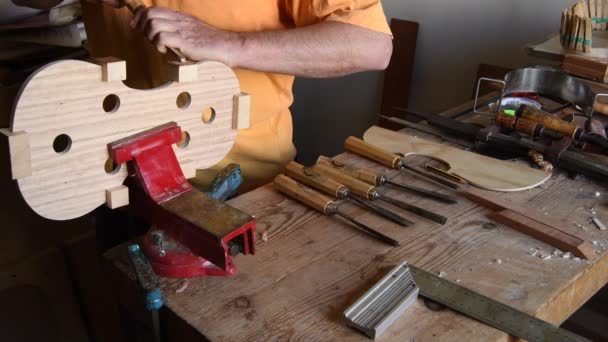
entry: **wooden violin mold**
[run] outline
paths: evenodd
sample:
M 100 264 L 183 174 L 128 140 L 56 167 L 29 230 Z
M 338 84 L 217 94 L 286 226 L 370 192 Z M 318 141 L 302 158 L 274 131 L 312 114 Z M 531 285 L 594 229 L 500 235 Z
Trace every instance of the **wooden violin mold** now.
M 126 165 L 113 165 L 108 155 L 107 144 L 168 122 L 175 122 L 183 129 L 183 141 L 173 148 L 187 178 L 194 177 L 196 169 L 206 169 L 219 162 L 228 154 L 236 139 L 238 129 L 248 128 L 250 99 L 247 94 L 241 93 L 239 83 L 233 71 L 221 63 L 209 61 L 197 63 L 171 63 L 168 70 L 171 82 L 152 90 L 138 90 L 127 87 L 122 81 L 126 79 L 126 62 L 111 58 L 102 58 L 93 63 L 74 60 L 59 61 L 45 66 L 33 73 L 24 84 L 15 102 L 10 129 L 1 130 L 8 141 L 13 179 L 17 180 L 23 198 L 36 213 L 48 219 L 65 220 L 83 216 L 107 201 L 111 208 L 128 204 L 122 184 L 127 175 Z

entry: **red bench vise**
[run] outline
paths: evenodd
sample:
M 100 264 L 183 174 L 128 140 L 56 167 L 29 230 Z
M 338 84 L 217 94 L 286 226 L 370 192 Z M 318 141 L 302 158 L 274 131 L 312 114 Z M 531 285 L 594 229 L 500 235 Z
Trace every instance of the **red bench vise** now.
M 125 183 L 129 189 L 129 211 L 152 226 L 144 236 L 141 245 L 155 272 L 163 277 L 188 278 L 203 275 L 226 276 L 235 274 L 236 270 L 233 257 L 239 254 L 255 254 L 255 219 L 248 215 L 195 189 L 184 176 L 172 146 L 182 140 L 182 131 L 176 123 L 172 122 L 108 144 L 109 157 L 118 165 L 127 163 L 129 175 Z

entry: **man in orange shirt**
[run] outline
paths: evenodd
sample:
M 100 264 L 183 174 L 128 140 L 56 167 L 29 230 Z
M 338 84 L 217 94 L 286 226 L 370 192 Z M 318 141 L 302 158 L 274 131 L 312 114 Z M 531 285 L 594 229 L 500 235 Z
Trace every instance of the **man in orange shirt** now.
M 251 128 L 240 131 L 233 149 L 221 163 L 209 170 L 200 170 L 194 183 L 205 184 L 223 167 L 229 163 L 241 164 L 247 190 L 270 181 L 295 155 L 292 139 L 292 123 L 289 108 L 293 100 L 292 87 L 294 76 L 323 78 L 341 76 L 362 71 L 384 69 L 388 64 L 392 50 L 391 34 L 379 0 L 163 0 L 143 0 L 149 8 L 139 12 L 135 17 L 124 7 L 125 0 L 90 0 L 82 4 L 88 38 L 89 49 L 93 57 L 112 56 L 127 60 L 128 84 L 136 88 L 148 88 L 166 83 L 165 69 L 167 48 L 177 48 L 191 60 L 198 61 L 207 59 L 219 61 L 233 68 L 240 82 L 242 90 L 252 95 Z M 43 8 L 58 4 L 63 0 L 11 0 L 18 5 L 27 5 Z

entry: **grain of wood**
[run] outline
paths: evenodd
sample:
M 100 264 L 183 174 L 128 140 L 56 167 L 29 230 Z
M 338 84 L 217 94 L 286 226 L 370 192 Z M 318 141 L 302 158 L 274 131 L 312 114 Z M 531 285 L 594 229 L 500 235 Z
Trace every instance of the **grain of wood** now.
M 544 183 L 551 175 L 535 169 L 491 158 L 445 145 L 435 143 L 425 139 L 421 139 L 405 134 L 390 131 L 374 126 L 365 133 L 364 140 L 387 151 L 403 153 L 407 158 L 416 155 L 426 156 L 446 163 L 450 173 L 466 180 L 471 184 L 484 189 L 509 192 L 529 189 Z
M 127 174 L 126 166 L 107 173 L 104 166 L 108 158 L 106 144 L 125 137 L 175 120 L 189 136 L 189 144 L 183 148 L 173 146 L 179 161 L 194 161 L 194 168 L 201 169 L 209 168 L 222 160 L 232 147 L 238 133 L 233 128 L 234 96 L 241 93 L 237 79 L 232 70 L 220 63 L 209 62 L 187 65 L 187 74 L 198 68 L 197 80 L 189 79 L 182 83 L 174 82 L 153 90 L 138 90 L 129 88 L 121 82 L 102 82 L 102 66 L 80 61 L 63 61 L 50 64 L 35 72 L 25 84 L 19 95 L 13 115 L 11 132 L 24 131 L 29 135 L 31 151 L 32 176 L 19 180 L 19 187 L 24 198 L 33 210 L 43 217 L 56 220 L 65 220 L 82 216 L 105 202 L 105 190 L 121 185 Z M 55 140 L 61 135 L 66 135 L 71 143 L 65 152 L 56 152 L 53 147 Z M 213 108 L 214 115 L 210 123 L 203 122 L 203 110 Z M 109 95 L 115 95 L 114 108 L 102 105 Z M 177 100 L 184 97 L 187 101 Z

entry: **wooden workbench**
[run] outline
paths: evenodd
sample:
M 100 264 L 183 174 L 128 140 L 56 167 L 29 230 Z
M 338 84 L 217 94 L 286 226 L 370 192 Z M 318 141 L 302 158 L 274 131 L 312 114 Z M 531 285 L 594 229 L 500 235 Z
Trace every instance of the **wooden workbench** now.
M 322 341 L 329 340 L 368 341 L 366 337 L 347 327 L 341 321 L 342 312 L 394 266 L 404 260 L 435 273 L 444 272 L 447 278 L 490 297 L 555 324 L 562 323 L 595 293 L 608 282 L 608 257 L 605 253 L 593 263 L 554 257 L 546 261 L 529 253 L 537 247 L 545 254 L 551 254 L 554 248 L 501 224 L 487 230 L 489 210 L 463 199 L 456 205 L 446 205 L 387 188 L 388 193 L 426 208 L 430 208 L 450 218 L 444 227 L 399 211 L 417 223 L 414 227 L 404 228 L 377 217 L 351 204 L 343 205 L 347 212 L 401 241 L 402 246 L 394 248 L 372 238 L 340 219 L 325 217 L 282 195 L 268 185 L 228 202 L 257 218 L 257 255 L 236 257 L 238 275 L 228 278 L 205 277 L 189 280 L 184 292 L 175 291 L 186 284 L 182 280 L 162 279 L 163 294 L 168 308 L 208 339 L 221 341 L 288 340 Z M 518 193 L 496 194 L 519 204 L 538 209 L 552 218 L 564 219 L 565 225 L 587 237 L 589 242 L 608 243 L 608 231 L 601 231 L 588 221 L 592 207 L 604 222 L 608 221 L 605 187 L 584 178 L 573 180 L 556 171 L 554 176 L 539 188 Z M 378 340 L 383 341 L 509 341 L 509 335 L 449 310 L 431 311 L 420 299 Z M 449 193 L 450 191 L 422 180 L 413 175 L 390 171 L 389 175 L 396 180 Z M 125 274 L 127 267 L 121 256 L 122 245 L 107 255 L 117 274 Z M 344 154 L 340 158 L 381 171 L 389 171 L 383 167 L 350 154 Z M 261 240 L 262 233 L 267 233 L 268 241 Z M 603 194 L 598 199 L 593 195 L 597 192 Z

